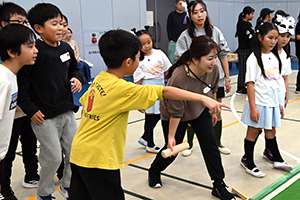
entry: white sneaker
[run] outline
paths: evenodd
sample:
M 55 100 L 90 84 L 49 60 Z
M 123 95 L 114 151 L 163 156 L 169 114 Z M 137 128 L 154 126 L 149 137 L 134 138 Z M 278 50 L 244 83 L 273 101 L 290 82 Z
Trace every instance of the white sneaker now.
M 182 156 L 187 157 L 191 155 L 193 150 L 193 146 L 191 149 L 189 149 L 182 151 L 181 155 L 182 153 Z
M 138 143 L 146 147 L 147 145 L 147 141 L 145 140 L 141 137 L 140 137 L 138 141 Z
M 293 170 L 294 167 L 291 165 L 284 162 L 276 162 L 276 160 L 273 164 L 273 167 L 276 169 L 285 170 L 283 171 L 288 171 L 288 172 L 292 170 Z
M 38 186 L 38 182 L 40 182 L 36 180 L 32 180 L 27 182 L 25 180 L 22 184 L 22 186 L 25 188 L 37 188 Z
M 158 153 L 159 152 L 161 148 L 159 148 L 159 147 L 155 145 L 154 147 L 150 147 L 146 146 L 146 151 L 149 153 Z
M 218 147 L 218 148 L 220 152 L 221 153 L 227 155 L 231 153 L 230 149 L 228 149 L 228 148 L 224 146 L 225 147 Z

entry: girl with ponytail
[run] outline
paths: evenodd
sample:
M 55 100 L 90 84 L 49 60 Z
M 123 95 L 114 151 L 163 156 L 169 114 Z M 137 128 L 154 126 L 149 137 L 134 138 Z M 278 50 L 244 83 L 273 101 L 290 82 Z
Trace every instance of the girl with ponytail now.
M 288 171 L 292 170 L 293 166 L 286 163 L 284 161 L 280 154 L 276 138 L 276 127 L 280 127 L 281 123 L 280 119 L 284 117 L 284 93 L 283 89 L 284 83 L 281 73 L 282 69 L 282 63 L 278 53 L 278 47 L 274 48 L 278 40 L 278 28 L 272 23 L 266 22 L 259 26 L 257 31 L 254 35 L 252 41 L 252 52 L 248 58 L 246 63 L 247 67 L 246 74 L 247 91 L 248 95 L 246 99 L 241 119 L 248 127 L 244 141 L 244 154 L 241 159 L 241 166 L 245 168 L 246 172 L 255 177 L 263 177 L 266 175 L 254 164 L 254 148 L 261 129 L 264 129 L 265 137 L 265 145 L 266 147 L 263 153 L 265 159 L 273 164 L 273 168 Z
M 170 62 L 166 55 L 161 50 L 153 48 L 153 41 L 151 36 L 148 31 L 149 26 L 144 26 L 146 28 L 138 31 L 134 28 L 132 30 L 140 40 L 142 44 L 142 48 L 140 51 L 140 60 L 139 65 L 133 75 L 134 81 L 136 84 L 143 85 L 149 84 L 150 85 L 165 85 L 165 75 L 171 66 Z M 145 120 L 144 131 L 143 135 L 139 138 L 138 143 L 145 146 L 147 152 L 152 153 L 158 153 L 161 149 L 155 145 L 153 136 L 154 134 L 153 130 L 160 119 L 159 102 L 160 101 L 156 101 L 155 105 L 145 110 L 141 110 L 142 113 L 145 113 Z
M 239 94 L 247 94 L 247 91 L 245 87 L 245 81 L 246 65 L 246 61 L 248 57 L 250 54 L 250 43 L 252 36 L 253 38 L 254 30 L 250 22 L 253 18 L 255 10 L 249 6 L 245 6 L 243 10 L 239 15 L 238 20 L 236 27 L 236 30 L 235 37 L 238 37 L 238 49 L 237 51 L 239 59 L 238 58 L 239 65 L 238 84 L 236 93 Z

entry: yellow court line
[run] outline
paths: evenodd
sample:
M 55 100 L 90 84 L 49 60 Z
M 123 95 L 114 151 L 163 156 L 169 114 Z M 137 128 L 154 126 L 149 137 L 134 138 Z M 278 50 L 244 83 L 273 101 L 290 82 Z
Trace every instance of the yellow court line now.
M 293 100 L 292 100 L 288 102 L 289 103 L 287 104 L 292 103 L 296 101 L 300 100 L 300 98 L 298 98 Z
M 150 153 L 146 155 L 133 160 L 129 161 L 124 164 L 126 166 L 127 165 L 138 161 L 151 156 L 153 155 L 157 155 L 154 153 Z

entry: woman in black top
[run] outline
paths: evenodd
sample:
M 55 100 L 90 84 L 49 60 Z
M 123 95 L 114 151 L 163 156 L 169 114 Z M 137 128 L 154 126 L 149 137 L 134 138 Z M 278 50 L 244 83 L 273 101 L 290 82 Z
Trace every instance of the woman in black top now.
M 238 83 L 237 94 L 247 94 L 247 91 L 245 87 L 245 81 L 246 65 L 246 61 L 248 57 L 250 54 L 250 41 L 254 32 L 252 25 L 249 21 L 253 19 L 254 13 L 255 10 L 249 6 L 245 6 L 243 10 L 239 15 L 238 21 L 237 23 L 235 37 L 238 37 L 238 44 L 239 44 L 238 48 L 239 66 Z

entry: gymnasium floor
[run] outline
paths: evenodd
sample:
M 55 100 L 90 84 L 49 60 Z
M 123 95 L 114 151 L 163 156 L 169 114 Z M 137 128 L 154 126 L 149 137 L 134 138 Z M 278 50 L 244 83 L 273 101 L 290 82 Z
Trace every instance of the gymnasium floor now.
M 125 190 L 125 196 L 127 200 L 147 199 L 164 200 L 180 200 L 184 199 L 189 200 L 204 200 L 217 199 L 211 195 L 211 190 L 212 184 L 208 175 L 197 140 L 194 140 L 194 149 L 193 154 L 189 157 L 184 157 L 179 155 L 173 164 L 163 172 L 162 177 L 163 187 L 158 189 L 153 189 L 148 186 L 147 179 L 147 170 L 149 166 L 154 158 L 153 154 L 146 153 L 145 149 L 137 141 L 143 132 L 144 119 L 144 115 L 136 111 L 132 111 L 129 116 L 128 131 L 125 154 L 125 159 L 126 165 L 121 171 L 123 189 Z M 237 76 L 233 74 L 232 79 L 232 90 L 222 101 L 228 105 L 232 102 L 231 106 L 232 110 L 225 109 L 222 111 L 223 121 L 223 133 L 222 142 L 233 152 L 229 155 L 222 155 L 222 160 L 226 175 L 225 180 L 227 186 L 236 188 L 248 197 L 253 197 L 278 179 L 284 175 L 288 175 L 286 172 L 272 169 L 271 164 L 262 158 L 262 153 L 264 149 L 264 143 L 261 139 L 257 142 L 255 150 L 255 161 L 257 165 L 266 175 L 264 178 L 256 178 L 246 174 L 245 170 L 240 165 L 240 159 L 243 154 L 243 141 L 246 129 L 237 119 L 233 113 L 240 117 L 244 104 L 245 96 L 235 96 Z M 300 141 L 299 135 L 300 123 L 299 115 L 300 99 L 300 95 L 295 94 L 295 89 L 296 69 L 289 77 L 289 82 L 290 100 L 286 110 L 285 118 L 282 121 L 282 127 L 277 129 L 277 138 L 279 143 L 279 147 L 285 152 L 282 155 L 286 162 L 295 166 L 299 165 L 300 161 L 299 147 Z M 22 183 L 24 176 L 24 171 L 21 156 L 17 156 L 14 163 L 12 181 L 12 187 L 17 197 L 21 200 L 30 199 L 35 199 L 36 189 L 26 189 L 22 188 Z M 163 146 L 163 136 L 160 122 L 155 129 L 155 143 L 159 146 Z M 58 191 L 53 194 L 57 200 L 63 199 Z M 80 123 L 80 116 L 77 112 L 76 116 L 78 124 Z M 55 183 L 59 188 L 59 182 L 55 176 Z

